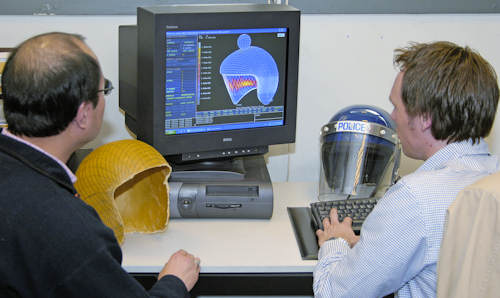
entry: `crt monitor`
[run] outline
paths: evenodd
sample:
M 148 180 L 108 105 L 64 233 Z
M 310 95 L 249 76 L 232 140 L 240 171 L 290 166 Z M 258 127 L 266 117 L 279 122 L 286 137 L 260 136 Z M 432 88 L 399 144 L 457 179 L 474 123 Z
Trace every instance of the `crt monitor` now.
M 266 153 L 269 145 L 295 142 L 296 121 L 300 11 L 287 5 L 247 4 L 226 4 L 222 5 L 183 5 L 139 7 L 137 13 L 137 25 L 120 27 L 119 46 L 120 106 L 125 113 L 126 126 L 140 139 L 153 146 L 172 163 L 220 159 Z

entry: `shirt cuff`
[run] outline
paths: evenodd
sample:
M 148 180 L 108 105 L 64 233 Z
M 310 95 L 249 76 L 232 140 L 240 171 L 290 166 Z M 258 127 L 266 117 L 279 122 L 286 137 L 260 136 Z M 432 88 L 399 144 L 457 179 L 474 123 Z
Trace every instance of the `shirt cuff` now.
M 189 298 L 190 295 L 183 281 L 175 275 L 167 274 L 157 281 L 149 291 L 150 297 L 159 297 L 180 298 Z
M 348 243 L 345 239 L 341 238 L 336 238 L 327 241 L 322 245 L 318 253 L 318 259 L 321 259 L 326 256 L 333 253 L 340 255 L 345 255 L 349 252 L 350 248 L 349 244 Z

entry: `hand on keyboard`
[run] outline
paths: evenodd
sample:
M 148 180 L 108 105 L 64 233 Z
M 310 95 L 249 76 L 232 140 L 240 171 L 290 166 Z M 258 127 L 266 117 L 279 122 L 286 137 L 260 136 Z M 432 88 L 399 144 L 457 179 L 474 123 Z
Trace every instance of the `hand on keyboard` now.
M 349 217 L 353 220 L 352 227 L 355 233 L 359 235 L 362 223 L 374 207 L 377 202 L 377 200 L 373 198 L 362 198 L 358 199 L 349 199 L 329 201 L 323 201 L 315 202 L 310 204 L 313 217 L 313 223 L 316 229 L 324 229 L 322 222 L 324 218 L 329 217 L 330 211 L 333 207 L 337 209 L 339 222 L 342 222 L 345 217 Z
M 337 208 L 331 208 L 329 218 L 325 218 L 322 223 L 323 225 L 323 229 L 317 229 L 316 233 L 318 244 L 321 247 L 325 241 L 329 240 L 333 237 L 337 238 L 341 238 L 347 241 L 350 246 L 352 247 L 359 241 L 359 237 L 354 232 L 352 228 L 352 219 L 349 217 L 345 217 L 341 223 L 338 219 Z

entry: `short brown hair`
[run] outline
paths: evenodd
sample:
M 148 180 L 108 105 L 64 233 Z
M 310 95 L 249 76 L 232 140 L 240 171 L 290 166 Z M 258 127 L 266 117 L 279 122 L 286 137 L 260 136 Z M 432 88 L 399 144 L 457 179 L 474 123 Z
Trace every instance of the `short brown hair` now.
M 424 115 L 431 117 L 432 123 L 431 131 L 434 137 L 439 140 L 446 140 L 450 143 L 472 139 L 474 143 L 489 134 L 495 118 L 499 95 L 496 73 L 492 66 L 476 52 L 468 47 L 462 47 L 450 42 L 436 42 L 432 43 L 412 43 L 408 47 L 395 50 L 394 64 L 404 73 L 402 85 L 402 99 L 409 116 Z

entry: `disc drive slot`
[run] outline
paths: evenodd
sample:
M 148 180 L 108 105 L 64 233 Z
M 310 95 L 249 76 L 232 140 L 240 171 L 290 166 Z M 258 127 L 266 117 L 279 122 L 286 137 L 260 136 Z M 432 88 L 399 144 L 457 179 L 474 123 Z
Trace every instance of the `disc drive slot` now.
M 224 196 L 232 197 L 242 197 L 240 196 L 249 197 L 259 197 L 259 186 L 237 185 L 206 185 L 206 197 L 226 197 Z

